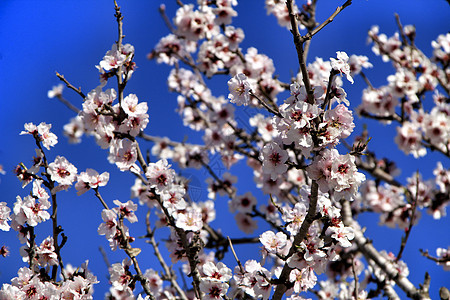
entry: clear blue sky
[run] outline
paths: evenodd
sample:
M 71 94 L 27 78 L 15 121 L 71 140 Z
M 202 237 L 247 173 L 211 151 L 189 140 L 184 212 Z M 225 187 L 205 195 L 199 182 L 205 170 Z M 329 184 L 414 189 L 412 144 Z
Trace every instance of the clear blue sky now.
M 89 167 L 101 172 L 108 170 L 111 174 L 110 184 L 102 191 L 105 199 L 127 201 L 129 197 L 129 186 L 134 180 L 131 176 L 114 170 L 106 160 L 106 152 L 98 148 L 92 138 L 84 138 L 82 144 L 69 146 L 62 134 L 62 128 L 74 114 L 56 100 L 47 99 L 47 91 L 59 82 L 55 75 L 55 71 L 65 75 L 68 80 L 86 93 L 98 85 L 98 73 L 95 67 L 117 38 L 117 29 L 114 17 L 113 1 L 3 0 L 0 4 L 0 85 L 2 93 L 0 99 L 0 125 L 2 136 L 0 143 L 0 162 L 8 173 L 0 176 L 0 200 L 12 205 L 17 195 L 26 196 L 30 189 L 22 190 L 12 171 L 19 161 L 29 165 L 35 149 L 34 141 L 28 136 L 19 136 L 25 122 L 45 122 L 53 124 L 53 132 L 59 136 L 59 144 L 48 153 L 49 157 L 64 155 L 82 171 Z M 429 55 L 432 51 L 430 42 L 441 34 L 449 31 L 450 8 L 445 0 L 422 1 L 418 0 L 356 0 L 313 40 L 309 58 L 311 62 L 316 56 L 328 59 L 335 56 L 336 51 L 345 51 L 349 54 L 366 55 L 376 67 L 366 72 L 375 86 L 386 84 L 386 76 L 394 70 L 373 54 L 366 42 L 367 32 L 372 25 L 379 24 L 381 32 L 391 35 L 396 31 L 394 12 L 399 14 L 403 24 L 415 24 L 417 31 L 416 45 Z M 133 44 L 136 50 L 135 58 L 138 68 L 127 87 L 126 93 L 135 93 L 141 101 L 148 101 L 150 120 L 146 132 L 153 135 L 168 136 L 180 142 L 187 134 L 193 142 L 200 138 L 184 127 L 174 109 L 176 105 L 176 95 L 167 92 L 166 79 L 170 69 L 147 60 L 146 55 L 168 31 L 158 13 L 159 4 L 165 2 L 170 18 L 175 14 L 175 1 L 152 0 L 148 1 L 120 1 L 124 18 L 125 42 Z M 102 297 L 106 290 L 106 267 L 98 250 L 99 245 L 106 249 L 111 262 L 121 261 L 125 256 L 122 252 L 110 253 L 105 239 L 96 234 L 102 207 L 91 193 L 78 197 L 72 191 L 59 194 L 59 220 L 69 239 L 62 252 L 64 262 L 78 266 L 86 259 L 90 259 L 90 266 L 101 282 L 96 288 L 96 298 Z M 266 14 L 261 0 L 241 0 L 236 9 L 239 15 L 233 24 L 244 29 L 246 36 L 241 48 L 254 46 L 274 60 L 276 72 L 284 82 L 289 80 L 292 71 L 297 70 L 296 56 L 290 33 L 277 25 L 275 18 Z M 450 275 L 419 255 L 418 248 L 429 249 L 433 255 L 436 247 L 447 247 L 450 243 L 448 232 L 438 232 L 436 228 L 450 228 L 448 219 L 437 222 L 424 213 L 418 227 L 414 228 L 404 258 L 413 274 L 410 279 L 416 284 L 422 282 L 425 269 L 431 273 L 432 298 L 436 297 L 438 288 L 449 281 Z M 392 147 L 395 127 L 376 127 L 374 122 L 367 122 L 372 136 L 371 146 L 381 156 L 394 157 L 402 169 L 401 182 L 418 169 L 429 179 L 439 158 L 447 168 L 450 164 L 442 155 L 434 154 L 420 161 L 411 156 L 405 157 L 400 151 Z M 362 221 L 377 248 L 383 248 L 398 253 L 402 231 L 376 227 L 378 216 L 366 215 Z M 19 243 L 14 232 L 0 232 L 0 244 L 8 244 L 12 253 L 7 259 L 0 258 L 0 284 L 9 281 L 23 264 L 18 254 Z M 343 1 L 319 0 L 317 12 L 319 21 L 324 20 Z M 357 78 L 353 86 L 345 85 L 349 101 L 355 106 L 359 104 L 363 85 L 361 78 Z M 213 81 L 212 86 L 214 95 L 227 94 L 226 81 L 230 78 L 224 76 Z M 151 256 L 152 251 L 145 243 L 137 242 L 149 254 L 140 256 L 145 268 L 158 268 Z M 240 172 L 239 193 L 245 193 L 252 182 L 252 174 Z M 257 250 L 241 246 L 239 250 L 241 261 L 256 256 Z M 230 214 L 219 214 L 212 226 L 225 228 Z M 81 98 L 66 88 L 64 96 L 81 108 Z M 192 172 L 205 196 L 204 172 Z M 50 234 L 50 223 L 38 226 L 42 239 Z M 145 234 L 144 228 L 133 226 L 130 231 L 136 236 Z M 232 226 L 230 235 L 243 236 L 241 232 Z M 234 267 L 234 260 L 226 258 L 230 265 Z M 142 221 L 145 209 L 138 215 Z M 226 200 L 222 198 L 222 206 L 226 208 Z M 356 121 L 358 126 L 367 121 Z

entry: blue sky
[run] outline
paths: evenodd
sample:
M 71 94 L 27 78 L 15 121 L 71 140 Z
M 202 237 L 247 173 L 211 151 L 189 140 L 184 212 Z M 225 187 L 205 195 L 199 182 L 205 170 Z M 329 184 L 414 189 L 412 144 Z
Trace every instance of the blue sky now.
M 82 171 L 89 167 L 101 172 L 110 170 L 111 176 L 110 184 L 102 191 L 105 199 L 127 201 L 129 197 L 129 186 L 134 180 L 130 175 L 117 172 L 107 163 L 105 151 L 98 148 L 92 138 L 84 138 L 80 145 L 69 145 L 62 134 L 62 128 L 74 114 L 56 100 L 47 99 L 47 91 L 60 81 L 55 77 L 55 71 L 65 75 L 70 82 L 87 93 L 98 85 L 98 73 L 95 67 L 117 38 L 117 29 L 114 17 L 113 1 L 68 1 L 47 0 L 41 1 L 5 0 L 0 3 L 0 84 L 2 92 L 0 100 L 0 126 L 2 133 L 0 144 L 0 162 L 8 173 L 0 176 L 0 200 L 12 205 L 17 195 L 26 196 L 30 189 L 22 189 L 11 171 L 20 161 L 29 165 L 34 154 L 34 142 L 30 136 L 19 136 L 25 122 L 47 122 L 53 125 L 52 131 L 59 136 L 59 144 L 47 153 L 50 157 L 65 156 Z M 336 51 L 345 51 L 349 54 L 366 55 L 376 67 L 366 72 L 375 86 L 386 84 L 386 75 L 393 73 L 393 68 L 374 55 L 366 42 L 367 32 L 373 24 L 379 24 L 381 32 L 391 35 L 396 31 L 394 12 L 399 14 L 403 24 L 415 24 L 417 31 L 416 45 L 427 54 L 431 54 L 431 40 L 448 31 L 450 15 L 449 5 L 443 0 L 423 1 L 415 0 L 356 1 L 314 38 L 310 49 L 309 62 L 317 56 L 326 59 L 335 56 Z M 136 50 L 135 59 L 138 68 L 127 86 L 126 93 L 135 93 L 141 101 L 148 101 L 150 120 L 146 133 L 167 137 L 180 141 L 187 135 L 190 141 L 199 141 L 200 137 L 182 126 L 182 122 L 174 111 L 176 104 L 176 95 L 167 92 L 166 79 L 170 69 L 147 60 L 146 56 L 161 37 L 169 33 L 158 12 L 159 5 L 165 2 L 169 17 L 175 16 L 175 1 L 136 1 L 120 1 L 124 18 L 125 42 L 133 44 Z M 102 296 L 106 290 L 106 268 L 98 249 L 99 245 L 106 249 L 111 262 L 116 262 L 125 257 L 123 253 L 110 253 L 105 239 L 95 234 L 100 221 L 101 206 L 92 193 L 78 198 L 72 191 L 59 194 L 60 222 L 70 239 L 62 251 L 64 262 L 78 266 L 86 259 L 90 259 L 90 266 L 101 282 L 96 288 L 96 298 Z M 276 72 L 284 82 L 289 80 L 292 71 L 298 70 L 296 56 L 290 32 L 278 26 L 274 17 L 266 15 L 262 1 L 242 0 L 236 8 L 239 15 L 233 24 L 244 29 L 246 36 L 241 45 L 243 49 L 254 46 L 274 60 Z M 449 275 L 417 253 L 419 248 L 429 249 L 433 255 L 436 247 L 447 247 L 450 243 L 449 235 L 435 229 L 450 227 L 448 219 L 437 222 L 424 213 L 418 227 L 414 229 L 403 258 L 409 263 L 412 283 L 422 282 L 424 271 L 428 270 L 432 276 L 431 287 L 435 297 L 437 289 L 449 280 Z M 426 178 L 430 178 L 437 160 L 441 160 L 446 168 L 450 163 L 441 155 L 434 153 L 421 160 L 416 160 L 411 156 L 405 156 L 393 146 L 394 126 L 381 126 L 373 122 L 357 120 L 358 133 L 363 123 L 367 123 L 372 137 L 371 146 L 379 155 L 394 158 L 403 171 L 399 178 L 402 182 L 414 172 L 420 170 Z M 378 216 L 367 214 L 362 221 L 377 248 L 385 248 L 397 254 L 402 231 L 376 227 Z M 23 264 L 18 254 L 19 243 L 15 237 L 15 232 L 0 232 L 0 241 L 8 245 L 12 253 L 7 259 L 0 259 L 0 283 L 8 282 Z M 361 78 L 356 78 L 354 85 L 345 84 L 345 88 L 352 106 L 358 105 L 364 85 Z M 322 21 L 333 12 L 340 1 L 322 0 L 318 2 L 317 19 Z M 212 80 L 211 87 L 215 95 L 227 94 L 227 76 Z M 244 194 L 253 181 L 251 173 L 245 170 L 240 176 L 238 188 Z M 206 197 L 204 178 L 205 172 L 185 171 L 195 177 L 202 192 L 201 196 Z M 256 256 L 257 249 L 242 247 L 238 249 L 241 260 Z M 66 89 L 63 95 L 81 108 L 81 97 Z M 218 214 L 214 227 L 226 227 L 230 214 Z M 39 225 L 41 239 L 50 234 L 49 224 Z M 158 268 L 148 255 L 143 259 L 145 268 Z M 136 236 L 145 234 L 142 227 L 131 227 Z M 231 225 L 231 234 L 237 236 L 245 235 Z M 145 243 L 138 242 L 141 247 L 153 253 Z M 234 260 L 226 260 L 233 266 Z

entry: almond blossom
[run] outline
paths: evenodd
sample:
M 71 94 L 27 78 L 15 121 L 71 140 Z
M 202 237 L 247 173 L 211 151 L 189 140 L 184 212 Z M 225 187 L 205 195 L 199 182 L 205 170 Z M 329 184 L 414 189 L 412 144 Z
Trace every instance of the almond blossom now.
M 68 186 L 72 184 L 76 180 L 77 176 L 77 168 L 69 162 L 66 158 L 61 156 L 57 156 L 54 162 L 50 163 L 48 167 L 48 172 L 51 176 L 51 179 L 57 182 L 61 185 L 65 185 Z
M 0 202 L 0 229 L 3 231 L 9 231 L 10 227 L 8 223 L 6 222 L 11 221 L 10 215 L 11 209 L 8 207 L 6 202 Z
M 43 146 L 49 150 L 53 146 L 57 144 L 57 137 L 54 133 L 50 132 L 51 124 L 47 124 L 44 122 L 42 122 L 37 126 L 32 123 L 26 123 L 24 126 L 25 130 L 20 133 L 21 135 L 26 134 L 32 134 L 37 140 L 42 142 Z
M 27 196 L 23 199 L 17 195 L 13 210 L 14 212 L 14 222 L 16 222 L 20 225 L 24 225 L 26 223 L 30 226 L 35 226 L 39 223 L 43 222 L 50 219 L 50 215 L 47 210 L 49 209 L 51 205 L 49 201 L 44 198 L 38 200 L 31 196 Z
M 150 163 L 147 170 L 146 175 L 151 187 L 155 187 L 156 191 L 160 193 L 164 191 L 168 191 L 172 186 L 174 179 L 175 174 L 174 170 L 170 168 L 171 166 L 166 159 L 162 159 L 155 163 Z
M 262 234 L 261 234 L 259 239 L 269 253 L 277 253 L 284 248 L 287 244 L 287 239 L 286 235 L 282 232 L 279 232 L 275 234 L 273 231 L 267 231 Z
M 248 105 L 250 101 L 250 92 L 252 89 L 246 75 L 239 73 L 228 81 L 228 86 L 230 93 L 228 97 L 232 103 L 236 103 L 238 105 Z
M 105 235 L 107 239 L 111 239 L 116 234 L 117 222 L 117 214 L 112 210 L 104 209 L 101 214 L 102 218 L 104 222 L 99 225 L 98 230 L 99 235 Z
M 126 219 L 131 223 L 133 223 L 138 221 L 137 217 L 134 212 L 135 211 L 137 210 L 137 204 L 134 203 L 130 200 L 125 203 L 123 203 L 118 200 L 114 200 L 113 203 L 119 207 L 117 207 L 113 208 L 113 211 L 118 215 Z
M 331 66 L 334 70 L 339 71 L 342 76 L 342 74 L 346 75 L 347 80 L 351 82 L 353 85 L 354 81 L 351 75 L 351 71 L 350 67 L 348 63 L 349 58 L 347 54 L 344 52 L 338 51 L 336 53 L 337 55 L 337 59 L 331 58 L 330 57 L 331 62 Z
M 260 158 L 262 161 L 263 173 L 269 174 L 272 180 L 276 179 L 278 175 L 282 174 L 286 172 L 288 167 L 285 163 L 287 161 L 288 157 L 287 151 L 282 149 L 276 142 L 272 142 L 266 144 L 263 148 L 260 154 Z
M 85 172 L 81 172 L 77 177 L 78 182 L 74 185 L 77 191 L 77 195 L 80 195 L 92 188 L 95 189 L 99 187 L 106 186 L 106 185 L 109 180 L 109 174 L 108 172 L 104 172 L 100 174 L 96 171 L 93 169 L 88 168 Z
M 229 287 L 227 283 L 223 282 L 210 281 L 206 280 L 202 280 L 200 283 L 200 290 L 205 293 L 205 295 L 202 299 L 209 300 L 216 300 L 223 299 L 223 297 L 227 292 Z
M 201 212 L 195 209 L 187 209 L 184 213 L 180 213 L 177 215 L 176 222 L 176 226 L 185 230 L 198 231 L 202 229 L 203 225 Z
M 202 267 L 203 274 L 206 276 L 201 279 L 207 280 L 214 281 L 226 282 L 230 280 L 232 276 L 232 272 L 231 271 L 224 263 L 220 262 L 216 264 L 212 262 L 206 262 Z

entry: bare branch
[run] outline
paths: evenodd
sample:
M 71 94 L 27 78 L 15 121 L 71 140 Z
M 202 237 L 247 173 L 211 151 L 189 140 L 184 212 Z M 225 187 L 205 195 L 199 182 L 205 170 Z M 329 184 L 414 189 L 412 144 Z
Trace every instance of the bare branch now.
M 62 75 L 57 72 L 56 71 L 56 76 L 62 81 L 65 83 L 67 87 L 73 90 L 78 94 L 84 99 L 86 96 L 81 91 L 81 87 L 77 88 L 79 89 L 76 88 L 65 79 L 64 75 Z

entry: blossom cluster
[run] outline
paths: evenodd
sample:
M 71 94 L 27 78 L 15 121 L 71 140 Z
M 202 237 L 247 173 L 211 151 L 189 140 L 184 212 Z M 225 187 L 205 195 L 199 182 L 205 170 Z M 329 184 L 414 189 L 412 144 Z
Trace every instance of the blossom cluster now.
M 328 60 L 317 58 L 309 64 L 300 57 L 301 71 L 287 83 L 280 81 L 273 60 L 253 47 L 243 49 L 244 30 L 231 26 L 238 0 L 199 0 L 196 4 L 180 4 L 170 25 L 171 33 L 161 39 L 147 57 L 172 67 L 168 79 L 169 89 L 177 93 L 177 110 L 185 126 L 201 134 L 203 143 L 189 143 L 143 133 L 149 123 L 148 104 L 131 93 L 126 95 L 124 91 L 137 67 L 133 61 L 135 50 L 131 44 L 122 44 L 120 9 L 115 5 L 120 37 L 99 63 L 100 84 L 86 95 L 77 91 L 83 98 L 82 110 L 63 129 L 70 142 L 79 143 L 84 134 L 93 136 L 100 147 L 108 151 L 108 161 L 122 171 L 136 177 L 129 201 L 103 199 L 99 190 L 107 187 L 111 174 L 88 168 L 82 173 L 63 156 L 57 154 L 52 162 L 42 147 L 50 150 L 58 141 L 49 124 L 26 124 L 23 133 L 32 135 L 38 147 L 31 168 L 19 163 L 14 172 L 24 187 L 31 183 L 33 191 L 25 197 L 18 196 L 12 208 L 0 201 L 0 230 L 16 230 L 23 246 L 19 252 L 28 266 L 20 269 L 17 276 L 0 288 L 0 298 L 61 299 L 92 299 L 93 285 L 99 281 L 88 269 L 88 262 L 77 268 L 62 264 L 61 251 L 66 239 L 57 221 L 56 202 L 62 191 L 74 187 L 78 196 L 93 192 L 104 207 L 99 216 L 98 234 L 105 237 L 112 251 L 121 250 L 129 257 L 108 266 L 110 289 L 106 295 L 108 299 L 142 299 L 140 285 L 147 299 L 282 299 L 304 299 L 311 290 L 321 299 L 369 299 L 382 291 L 391 292 L 399 280 L 408 280 L 409 270 L 401 255 L 372 248 L 356 218 L 368 211 L 380 214 L 380 224 L 403 229 L 408 234 L 402 240 L 403 247 L 413 226 L 419 223 L 421 209 L 425 209 L 436 219 L 444 218 L 450 196 L 450 171 L 439 162 L 434 170 L 434 178 L 425 180 L 419 173 L 411 175 L 403 185 L 395 179 L 395 168 L 386 160 L 379 160 L 370 150 L 366 131 L 352 145 L 344 141 L 355 131 L 354 117 L 342 78 L 353 84 L 360 74 L 368 84 L 356 113 L 360 116 L 372 118 L 385 123 L 398 122 L 396 142 L 401 150 L 418 158 L 427 154 L 427 148 L 449 156 L 450 106 L 438 85 L 449 91 L 448 74 L 449 34 L 440 36 L 433 43 L 433 57 L 429 59 L 413 45 L 415 30 L 410 26 L 403 27 L 404 42 L 398 34 L 389 38 L 374 27 L 369 32 L 374 52 L 395 65 L 395 74 L 388 77 L 386 86 L 374 89 L 362 70 L 372 67 L 367 57 L 338 51 Z M 281 26 L 290 29 L 295 24 L 310 34 L 315 27 L 315 2 L 308 1 L 301 7 L 286 5 L 283 1 L 265 0 L 267 14 L 273 14 Z M 136 238 L 129 223 L 139 223 L 144 209 L 148 209 L 144 239 L 150 244 L 163 270 L 139 267 L 142 249 L 133 247 Z M 203 169 L 207 174 L 207 199 L 194 199 L 190 193 L 192 186 L 181 171 L 188 168 Z M 227 237 L 229 228 L 215 229 L 211 224 L 221 210 L 226 202 L 237 226 L 246 236 L 242 238 Z M 228 95 L 214 96 L 204 79 L 223 74 L 227 75 Z M 246 189 L 231 172 L 246 163 L 252 173 L 256 189 Z M 232 244 L 257 244 L 261 254 L 241 262 Z M 46 221 L 53 222 L 53 233 L 39 243 L 34 232 Z M 436 261 L 448 270 L 448 249 L 438 248 Z M 177 263 L 190 281 L 182 287 L 173 269 Z M 433 107 L 427 111 L 422 104 L 425 93 L 433 90 Z M 212 166 L 212 155 L 219 159 L 227 171 L 219 174 Z M 237 264 L 229 267 L 222 260 L 231 251 Z M 49 97 L 63 98 L 61 86 L 48 92 Z M 146 160 L 141 149 L 147 140 L 153 143 Z M 111 77 L 117 79 L 117 89 L 105 87 L 112 83 Z M 157 242 L 156 230 L 167 235 Z M 248 121 L 242 122 L 241 110 L 247 112 Z M 159 250 L 163 243 L 167 252 L 165 257 Z

